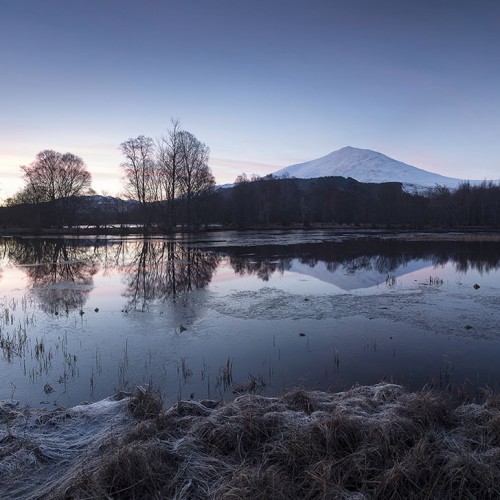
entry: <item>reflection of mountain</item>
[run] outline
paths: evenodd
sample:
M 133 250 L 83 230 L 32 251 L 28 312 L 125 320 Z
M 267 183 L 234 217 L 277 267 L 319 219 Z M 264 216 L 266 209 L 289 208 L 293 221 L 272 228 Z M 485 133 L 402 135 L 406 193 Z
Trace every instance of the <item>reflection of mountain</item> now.
M 135 244 L 129 251 L 130 264 L 125 265 L 123 269 L 127 277 L 127 287 L 124 294 L 128 299 L 130 308 L 135 309 L 146 310 L 150 302 L 157 300 L 163 300 L 169 297 L 175 300 L 178 295 L 197 289 L 204 288 L 208 285 L 218 264 L 219 260 L 216 254 L 182 246 L 178 243 L 149 240 L 144 240 Z
M 289 269 L 292 272 L 304 275 L 310 276 L 321 281 L 326 282 L 335 286 L 341 290 L 350 291 L 359 289 L 363 289 L 379 285 L 386 282 L 389 272 L 381 272 L 376 266 L 373 257 L 365 262 L 364 268 L 359 268 L 353 269 L 348 266 L 339 266 L 333 271 L 329 270 L 325 262 L 318 262 L 314 267 L 301 263 L 298 259 L 294 259 Z M 415 271 L 432 265 L 431 261 L 414 260 L 395 269 L 390 272 L 391 276 L 399 277 Z
M 50 314 L 68 313 L 71 309 L 82 308 L 86 301 L 89 293 L 93 287 L 93 277 L 97 270 L 97 265 L 91 258 L 91 248 L 71 240 L 56 239 L 52 240 L 20 240 L 9 240 L 7 246 L 10 259 L 22 268 L 26 274 L 33 292 L 38 299 L 42 309 Z
M 248 247 L 242 248 L 234 247 L 217 250 L 222 254 L 229 255 L 231 265 L 236 273 L 255 275 L 266 281 L 274 273 L 286 270 L 311 276 L 334 285 L 343 290 L 351 290 L 370 287 L 385 282 L 388 275 L 398 277 L 429 266 L 442 265 L 451 261 L 458 271 L 463 273 L 475 269 L 481 273 L 500 268 L 500 244 L 496 242 L 452 242 L 406 241 L 366 238 L 334 243 L 303 244 L 287 246 Z

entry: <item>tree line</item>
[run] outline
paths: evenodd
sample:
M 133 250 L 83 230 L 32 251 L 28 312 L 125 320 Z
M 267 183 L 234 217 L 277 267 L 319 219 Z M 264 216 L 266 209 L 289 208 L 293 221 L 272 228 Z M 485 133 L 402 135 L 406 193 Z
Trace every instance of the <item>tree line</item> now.
M 412 228 L 427 227 L 491 227 L 500 226 L 500 186 L 489 181 L 476 186 L 465 182 L 455 190 L 440 186 L 428 190 L 424 193 L 410 193 L 405 191 L 402 184 L 397 182 L 383 183 L 361 183 L 351 178 L 325 177 L 312 179 L 278 178 L 271 175 L 263 178 L 251 178 L 243 175 L 238 177 L 233 189 L 217 190 L 208 197 L 204 214 L 207 221 L 217 222 L 223 225 L 243 228 L 300 225 L 305 227 L 313 225 L 359 225 L 379 227 L 404 226 Z
M 215 188 L 214 176 L 208 164 L 209 148 L 191 133 L 182 129 L 179 121 L 173 119 L 171 129 L 157 141 L 143 135 L 121 142 L 123 184 L 126 198 L 97 197 L 91 187 L 91 176 L 83 160 L 74 154 L 46 150 L 39 153 L 30 165 L 21 167 L 26 185 L 0 209 L 0 223 L 5 226 L 23 226 L 38 230 L 47 227 L 69 227 L 77 225 L 107 226 L 112 224 L 123 226 L 134 224 L 142 226 L 144 231 L 168 232 L 180 227 L 186 230 L 214 225 L 233 228 L 307 227 L 312 225 L 394 227 L 500 227 L 500 185 L 490 182 L 475 185 L 465 182 L 454 190 L 439 185 L 423 193 L 408 193 L 400 182 L 362 183 L 350 178 L 326 177 L 313 179 L 281 178 L 270 175 L 263 177 L 239 175 L 231 188 Z

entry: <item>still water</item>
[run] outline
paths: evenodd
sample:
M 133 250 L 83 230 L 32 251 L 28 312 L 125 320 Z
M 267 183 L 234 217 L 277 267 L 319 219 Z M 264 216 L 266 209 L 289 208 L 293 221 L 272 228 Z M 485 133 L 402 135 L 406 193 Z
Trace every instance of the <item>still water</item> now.
M 119 390 L 153 382 L 169 403 L 181 398 L 222 398 L 227 400 L 248 390 L 272 396 L 289 387 L 339 390 L 357 383 L 370 384 L 388 379 L 414 390 L 429 382 L 440 388 L 476 394 L 484 386 L 498 391 L 500 383 L 500 243 L 488 242 L 405 241 L 374 234 L 342 234 L 324 231 L 222 233 L 165 238 L 74 238 L 56 239 L 8 238 L 0 239 L 0 399 L 14 399 L 33 406 L 54 405 L 68 406 L 101 399 Z

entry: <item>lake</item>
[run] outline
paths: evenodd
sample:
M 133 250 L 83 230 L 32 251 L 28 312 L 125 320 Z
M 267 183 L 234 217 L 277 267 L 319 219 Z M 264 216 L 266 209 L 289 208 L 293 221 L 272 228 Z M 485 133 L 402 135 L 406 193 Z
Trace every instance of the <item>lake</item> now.
M 151 383 L 161 391 L 167 403 L 182 399 L 228 399 L 249 391 L 273 396 L 290 387 L 303 386 L 310 389 L 335 390 L 387 380 L 402 384 L 412 391 L 430 383 L 442 389 L 475 395 L 484 387 L 498 390 L 500 378 L 500 242 L 491 241 L 432 241 L 432 235 L 407 241 L 405 235 L 311 230 L 307 231 L 217 232 L 159 238 L 4 238 L 0 240 L 0 399 L 14 399 L 33 406 L 56 405 L 67 406 L 101 399 L 119 390 Z

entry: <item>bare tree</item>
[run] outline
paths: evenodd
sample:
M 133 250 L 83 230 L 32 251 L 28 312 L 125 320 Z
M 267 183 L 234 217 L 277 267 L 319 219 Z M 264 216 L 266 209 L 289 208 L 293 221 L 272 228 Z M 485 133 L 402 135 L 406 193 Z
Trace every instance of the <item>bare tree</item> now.
M 43 202 L 52 202 L 52 208 L 55 209 L 54 202 L 58 199 L 57 217 L 49 217 L 54 221 L 70 223 L 76 207 L 76 197 L 93 193 L 91 186 L 91 176 L 83 160 L 79 157 L 71 153 L 64 154 L 51 150 L 44 150 L 37 154 L 35 161 L 27 166 L 20 166 L 24 173 L 24 179 L 27 185 L 15 196 L 19 202 L 36 205 L 36 212 L 37 226 L 39 222 L 39 204 Z
M 162 191 L 167 202 L 168 210 L 168 223 L 170 230 L 176 226 L 176 204 L 178 198 L 182 198 L 186 205 L 186 224 L 191 225 L 193 210 L 193 200 L 201 194 L 211 190 L 215 184 L 215 179 L 208 165 L 209 148 L 198 140 L 192 133 L 182 130 L 179 120 L 172 120 L 173 127 L 169 130 L 167 135 L 160 139 L 157 152 L 158 166 L 160 172 Z
M 180 136 L 181 132 L 179 120 L 172 120 L 172 128 L 168 131 L 167 135 L 161 138 L 158 143 L 157 156 L 158 168 L 160 173 L 162 192 L 168 207 L 168 224 L 170 231 L 174 228 L 176 223 L 175 214 L 175 200 L 178 193 L 179 175 L 179 171 L 181 167 L 181 151 Z
M 192 134 L 186 131 L 179 132 L 179 138 L 181 154 L 181 168 L 179 178 L 180 195 L 185 198 L 186 206 L 186 221 L 188 226 L 192 224 L 193 208 L 193 200 L 200 195 L 209 192 L 215 185 L 215 179 L 208 164 L 209 152 L 209 148 Z
M 39 203 L 43 201 L 43 193 L 39 190 L 37 190 L 33 184 L 32 185 L 30 182 L 5 201 L 6 206 L 14 206 L 20 204 L 34 204 Z
M 159 180 L 157 166 L 155 160 L 154 144 L 152 139 L 141 135 L 136 138 L 129 139 L 120 145 L 121 152 L 125 156 L 125 160 L 121 165 L 125 173 L 124 184 L 127 196 L 131 199 L 139 202 L 143 213 L 143 217 L 144 227 L 150 223 L 151 203 L 158 201 L 159 191 Z
M 84 161 L 79 157 L 70 153 L 61 154 L 52 150 L 45 150 L 37 154 L 36 160 L 29 165 L 20 167 L 24 172 L 24 177 L 27 184 L 22 194 L 32 200 L 41 201 L 55 201 L 56 199 L 87 194 L 91 193 L 91 175 L 88 171 Z
M 126 159 L 121 165 L 125 172 L 125 187 L 128 197 L 138 201 L 143 208 L 146 223 L 150 222 L 151 211 L 154 202 L 167 207 L 167 226 L 171 231 L 176 225 L 176 206 L 184 203 L 187 208 L 186 220 L 190 226 L 194 205 L 193 200 L 201 194 L 210 190 L 216 183 L 208 164 L 209 149 L 192 134 L 181 129 L 179 120 L 172 120 L 172 127 L 167 134 L 154 143 L 152 139 L 142 136 L 127 141 L 121 144 L 120 148 Z

